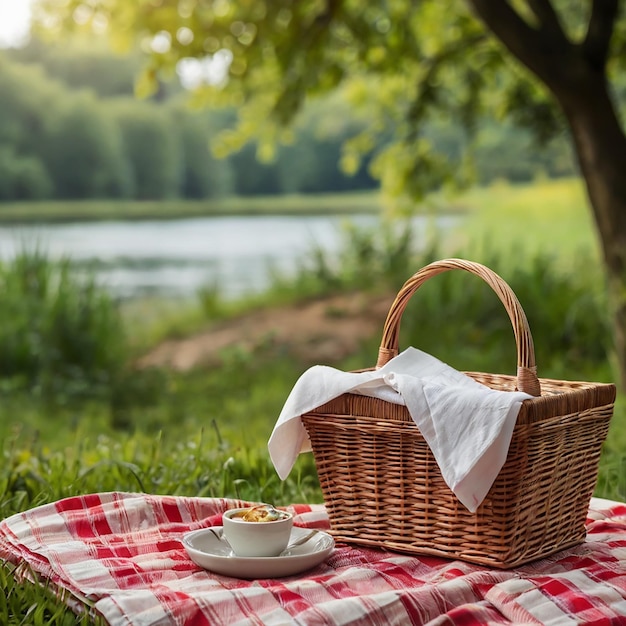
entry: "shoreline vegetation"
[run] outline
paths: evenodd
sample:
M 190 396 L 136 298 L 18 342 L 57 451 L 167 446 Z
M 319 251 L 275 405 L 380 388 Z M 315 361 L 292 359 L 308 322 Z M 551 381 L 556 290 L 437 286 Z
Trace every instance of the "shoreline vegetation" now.
M 378 190 L 365 190 L 327 193 L 266 195 L 252 196 L 235 196 L 198 200 L 183 199 L 134 201 L 122 200 L 84 200 L 0 202 L 0 225 L 9 224 L 84 222 L 111 220 L 127 221 L 142 220 L 167 220 L 208 217 L 279 215 L 298 216 L 372 214 L 407 214 L 405 210 L 395 212 L 391 205 Z M 464 199 L 469 199 L 472 205 L 481 199 L 490 187 L 472 189 L 449 196 L 440 193 L 434 193 L 415 203 L 411 210 L 416 214 L 466 214 L 471 208 Z M 497 183 L 508 188 L 528 188 L 529 184 Z
M 176 199 L 160 201 L 91 200 L 0 202 L 0 226 L 108 221 L 161 221 L 210 217 L 263 216 L 327 216 L 368 214 L 401 219 L 410 215 L 457 215 L 465 218 L 462 235 L 451 240 L 452 245 L 472 243 L 472 248 L 478 252 L 486 245 L 512 245 L 517 248 L 530 246 L 533 251 L 549 246 L 554 251 L 561 245 L 560 253 L 568 257 L 573 248 L 583 247 L 597 252 L 595 230 L 580 178 L 543 179 L 530 183 L 516 183 L 497 181 L 487 186 L 470 188 L 453 193 L 435 192 L 418 201 L 408 211 L 405 203 L 399 210 L 377 190 L 351 191 L 347 192 L 256 196 L 231 196 L 217 199 L 195 200 Z M 547 241 L 544 233 L 553 227 L 558 227 Z M 534 238 L 526 236 L 530 227 L 536 230 Z
M 40 223 L 81 222 L 105 220 L 131 221 L 136 220 L 167 220 L 187 218 L 264 215 L 334 215 L 339 214 L 378 213 L 384 208 L 378 192 L 365 191 L 327 194 L 289 194 L 270 196 L 237 196 L 206 200 L 120 201 L 103 200 L 71 201 L 15 202 L 0 203 L 0 224 L 19 223 Z

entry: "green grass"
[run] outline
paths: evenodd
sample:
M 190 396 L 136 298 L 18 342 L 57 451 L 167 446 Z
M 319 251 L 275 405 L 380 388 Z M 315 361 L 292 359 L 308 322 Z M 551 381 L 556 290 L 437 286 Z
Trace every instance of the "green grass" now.
M 70 496 L 96 492 L 125 491 L 204 497 L 228 497 L 271 502 L 281 505 L 297 502 L 322 502 L 311 455 L 303 455 L 291 476 L 284 482 L 279 480 L 260 441 L 247 441 L 240 432 L 236 440 L 229 437 L 227 432 L 220 432 L 214 420 L 207 419 L 206 426 L 197 425 L 192 435 L 184 426 L 175 438 L 171 427 L 165 432 L 99 434 L 87 426 L 80 427 L 71 435 L 65 434 L 65 445 L 50 446 L 40 437 L 20 430 L 7 438 L 3 453 L 4 467 L 0 481 L 0 512 L 3 518 L 28 508 Z

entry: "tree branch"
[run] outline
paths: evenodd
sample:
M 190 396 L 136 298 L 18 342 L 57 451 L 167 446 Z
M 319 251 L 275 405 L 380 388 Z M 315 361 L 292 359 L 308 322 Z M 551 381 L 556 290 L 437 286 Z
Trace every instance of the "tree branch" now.
M 610 42 L 618 12 L 619 4 L 619 0 L 594 0 L 590 19 L 585 39 L 582 46 L 584 55 L 594 69 L 601 70 L 604 68 L 608 57 Z
M 542 20 L 540 28 L 536 29 L 530 26 L 506 1 L 482 0 L 467 0 L 481 19 L 509 50 L 517 58 L 549 86 L 554 85 L 562 76 L 563 68 L 567 67 L 572 55 L 573 48 L 566 38 L 549 2 L 545 0 L 532 0 L 533 12 Z M 562 36 L 554 36 L 554 20 L 557 20 L 557 27 Z
M 529 6 L 539 21 L 541 29 L 552 37 L 561 40 L 561 43 L 566 43 L 567 39 L 563 30 L 557 14 L 549 0 L 527 0 Z

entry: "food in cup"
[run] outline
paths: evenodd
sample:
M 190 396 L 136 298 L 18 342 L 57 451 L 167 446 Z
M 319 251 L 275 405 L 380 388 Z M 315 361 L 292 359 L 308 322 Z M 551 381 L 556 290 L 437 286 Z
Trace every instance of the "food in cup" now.
M 266 522 L 275 521 L 288 518 L 289 514 L 284 511 L 280 511 L 271 505 L 263 504 L 261 505 L 256 505 L 237 514 L 232 516 L 233 517 L 239 519 L 240 517 L 243 521 L 252 522 Z

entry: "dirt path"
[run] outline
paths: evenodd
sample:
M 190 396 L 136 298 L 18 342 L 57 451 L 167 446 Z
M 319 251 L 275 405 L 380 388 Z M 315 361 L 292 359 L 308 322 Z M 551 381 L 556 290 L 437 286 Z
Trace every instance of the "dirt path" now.
M 372 296 L 359 293 L 350 295 L 333 296 L 290 307 L 283 307 L 256 311 L 220 324 L 192 337 L 164 342 L 140 360 L 139 365 L 171 368 L 182 371 L 196 367 L 218 364 L 223 351 L 235 346 L 251 349 L 269 340 L 275 345 L 283 346 L 304 361 L 313 364 L 332 364 L 355 352 L 363 340 L 381 335 L 386 316 L 393 299 L 393 294 Z M 373 353 L 372 362 L 377 357 Z

